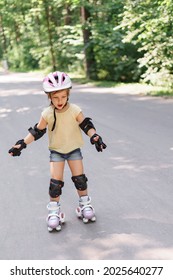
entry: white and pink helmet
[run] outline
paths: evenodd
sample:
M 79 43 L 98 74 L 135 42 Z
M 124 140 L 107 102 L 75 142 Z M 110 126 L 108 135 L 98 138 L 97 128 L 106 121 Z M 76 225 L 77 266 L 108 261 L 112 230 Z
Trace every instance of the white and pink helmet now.
M 66 73 L 58 71 L 51 73 L 46 76 L 43 81 L 43 88 L 45 92 L 45 93 L 49 93 L 60 90 L 65 89 L 67 89 L 72 87 L 72 84 L 70 78 Z

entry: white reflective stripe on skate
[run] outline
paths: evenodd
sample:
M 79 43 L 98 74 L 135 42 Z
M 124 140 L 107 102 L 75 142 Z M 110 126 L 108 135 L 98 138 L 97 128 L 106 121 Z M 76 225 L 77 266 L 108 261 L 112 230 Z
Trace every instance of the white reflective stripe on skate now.
M 49 215 L 48 213 L 48 218 L 51 217 L 55 216 L 56 217 L 60 218 L 58 214 L 54 214 L 50 213 Z

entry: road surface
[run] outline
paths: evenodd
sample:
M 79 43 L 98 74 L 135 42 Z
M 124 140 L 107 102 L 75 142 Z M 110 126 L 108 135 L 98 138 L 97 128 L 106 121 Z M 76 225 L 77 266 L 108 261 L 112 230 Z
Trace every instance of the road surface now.
M 82 107 L 85 116 L 91 117 L 99 133 L 107 145 L 107 149 L 102 153 L 98 153 L 90 143 L 88 138 L 84 135 L 85 145 L 83 149 L 85 172 L 89 180 L 89 193 L 92 198 L 92 203 L 96 210 L 97 216 L 97 222 L 89 224 L 84 224 L 76 217 L 74 209 L 79 201 L 67 166 L 65 170 L 65 184 L 61 201 L 62 209 L 66 214 L 66 222 L 61 232 L 48 233 L 45 220 L 47 215 L 49 176 L 49 154 L 47 146 L 47 135 L 26 148 L 20 157 L 13 158 L 8 155 L 9 148 L 18 140 L 26 136 L 28 128 L 38 122 L 41 112 L 49 103 L 41 87 L 42 76 L 36 74 L 14 74 L 0 75 L 0 114 L 1 146 L 0 150 L 1 160 L 0 175 L 1 179 L 0 188 L 0 260 L 28 260 L 116 260 L 173 259 L 173 127 L 173 99 L 153 98 L 127 92 L 116 93 L 111 89 L 96 88 L 83 85 L 74 85 L 70 99 L 71 103 L 75 103 Z

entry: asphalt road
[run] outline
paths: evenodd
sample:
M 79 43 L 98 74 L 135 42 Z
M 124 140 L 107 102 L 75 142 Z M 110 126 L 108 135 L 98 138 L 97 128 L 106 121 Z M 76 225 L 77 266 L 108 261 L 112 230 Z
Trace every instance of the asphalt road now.
M 61 232 L 48 233 L 45 220 L 47 215 L 49 176 L 49 154 L 47 146 L 47 135 L 26 148 L 20 157 L 13 158 L 8 155 L 9 148 L 18 140 L 26 136 L 28 128 L 38 122 L 42 109 L 48 105 L 48 101 L 41 88 L 42 77 L 38 75 L 24 74 L 0 74 L 0 124 L 1 138 L 0 155 L 1 159 L 0 174 L 0 259 L 27 260 L 75 260 L 79 259 L 84 260 L 114 260 L 173 259 L 173 118 L 173 100 L 128 94 L 128 91 L 114 94 L 112 89 L 107 89 L 88 87 L 84 85 L 74 85 L 70 99 L 71 103 L 75 103 L 82 107 L 85 116 L 92 117 L 98 133 L 102 136 L 108 147 L 103 153 L 98 153 L 90 143 L 88 138 L 84 134 L 85 144 L 83 149 L 85 172 L 89 180 L 89 192 L 97 214 L 97 221 L 88 225 L 77 219 L 74 211 L 78 203 L 78 198 L 71 179 L 71 175 L 67 166 L 65 170 L 65 184 L 61 201 L 62 209 L 66 214 L 66 222 Z

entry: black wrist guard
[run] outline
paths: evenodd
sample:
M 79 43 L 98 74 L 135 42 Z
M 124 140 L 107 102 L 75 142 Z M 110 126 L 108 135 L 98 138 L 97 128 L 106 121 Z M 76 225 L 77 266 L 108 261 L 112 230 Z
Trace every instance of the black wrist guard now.
M 12 156 L 20 156 L 21 152 L 21 150 L 27 147 L 27 146 L 24 141 L 24 139 L 20 139 L 22 140 L 17 141 L 15 145 L 21 145 L 20 148 L 14 148 L 14 147 L 9 150 L 8 153 L 12 153 Z
M 86 135 L 91 128 L 95 129 L 95 128 L 92 122 L 91 123 L 91 118 L 87 118 L 89 117 L 85 118 L 82 122 L 82 123 L 79 124 L 80 128 L 85 132 Z
M 37 124 L 35 124 L 34 128 L 30 127 L 28 130 L 32 135 L 33 136 L 35 141 L 41 138 L 46 132 L 46 128 L 42 130 L 38 129 L 37 126 L 38 122 Z
M 101 151 L 102 153 L 103 149 L 107 149 L 105 148 L 107 147 L 105 143 L 103 143 L 102 139 L 98 134 L 94 134 L 90 139 L 91 144 L 94 145 L 95 145 L 97 151 L 100 152 Z M 97 141 L 93 139 L 96 137 L 99 137 Z

